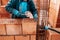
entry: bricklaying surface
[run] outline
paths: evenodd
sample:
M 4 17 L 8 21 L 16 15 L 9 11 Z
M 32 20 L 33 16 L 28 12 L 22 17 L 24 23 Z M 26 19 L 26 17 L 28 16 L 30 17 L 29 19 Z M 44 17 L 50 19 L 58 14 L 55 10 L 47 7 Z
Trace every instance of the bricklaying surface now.
M 34 19 L 30 19 L 26 18 L 27 19 L 0 19 L 0 24 L 1 22 L 0 27 L 0 40 L 36 40 L 36 31 L 37 23 Z M 48 30 L 46 34 L 46 40 L 60 40 L 60 34 L 57 33 L 52 31 Z M 60 28 L 55 28 L 56 30 L 60 30 Z
M 27 19 L 0 19 L 0 40 L 36 40 L 36 26 L 37 24 L 35 20 L 34 19 L 30 19 L 26 18 Z

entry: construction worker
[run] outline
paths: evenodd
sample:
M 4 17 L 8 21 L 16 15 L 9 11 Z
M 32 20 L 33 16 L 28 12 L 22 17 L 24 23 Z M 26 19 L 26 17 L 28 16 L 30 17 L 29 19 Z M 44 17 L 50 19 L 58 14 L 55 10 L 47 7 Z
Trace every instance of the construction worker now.
M 29 17 L 30 19 L 30 17 L 29 13 L 26 12 L 30 12 L 33 16 L 34 19 L 38 18 L 37 17 L 37 11 L 34 4 L 32 0 L 10 0 L 6 6 L 7 7 L 5 7 L 8 12 L 12 14 L 12 18 L 25 18 Z

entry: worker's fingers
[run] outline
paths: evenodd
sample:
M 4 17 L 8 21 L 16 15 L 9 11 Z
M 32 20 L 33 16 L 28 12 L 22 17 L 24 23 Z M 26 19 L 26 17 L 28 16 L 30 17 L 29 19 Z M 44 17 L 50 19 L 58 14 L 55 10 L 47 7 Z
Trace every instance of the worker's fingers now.
M 27 17 L 32 18 L 33 18 L 33 16 L 31 12 L 27 11 L 25 14 Z

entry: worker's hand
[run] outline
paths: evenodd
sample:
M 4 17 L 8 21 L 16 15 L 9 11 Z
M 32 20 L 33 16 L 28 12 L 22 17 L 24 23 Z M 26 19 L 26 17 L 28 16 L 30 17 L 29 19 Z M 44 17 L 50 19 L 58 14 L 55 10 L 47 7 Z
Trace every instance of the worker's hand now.
M 26 13 L 25 11 L 25 15 L 30 18 L 33 18 L 33 16 L 31 12 L 27 11 Z

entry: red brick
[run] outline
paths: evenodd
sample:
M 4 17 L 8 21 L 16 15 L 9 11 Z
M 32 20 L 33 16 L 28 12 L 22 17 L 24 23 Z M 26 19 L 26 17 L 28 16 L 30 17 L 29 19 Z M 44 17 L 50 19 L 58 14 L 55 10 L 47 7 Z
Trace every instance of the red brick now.
M 57 21 L 57 23 L 60 23 L 60 18 L 58 18 Z
M 55 20 L 58 20 L 56 19 L 55 18 L 56 15 L 54 13 L 56 12 L 52 10 L 55 10 L 52 8 L 50 8 L 49 13 L 49 24 L 50 22 L 51 26 L 55 26 L 54 25 Z M 52 11 L 53 11 L 53 12 L 52 13 Z
M 14 40 L 14 36 L 4 36 L 3 39 L 6 40 Z
M 4 40 L 2 36 L 0 36 L 0 40 Z
M 52 38 L 50 39 L 55 40 L 60 40 L 60 35 L 52 35 Z
M 1 4 L 1 0 L 0 1 L 0 6 Z
M 60 23 L 57 23 L 56 26 L 56 28 L 60 28 Z
M 7 19 L 11 18 L 8 14 L 6 15 L 1 15 L 1 19 Z
M 57 5 L 58 3 L 58 1 L 55 5 L 54 2 L 51 0 L 50 3 L 49 15 L 49 21 L 51 25 L 51 26 L 56 27 L 56 24 L 58 17 L 59 5 Z
M 9 0 L 2 0 L 2 5 L 6 5 L 7 4 Z
M 16 25 L 12 24 L 10 25 L 6 25 L 7 33 L 7 35 L 17 35 L 21 34 L 21 25 Z
M 0 14 L 0 18 L 1 20 L 1 16 Z
M 0 14 L 5 15 L 3 14 L 8 14 L 9 16 L 9 14 L 6 10 L 4 6 L 0 6 Z
M 0 24 L 0 35 L 6 35 L 5 25 L 4 24 Z
M 48 39 L 46 40 L 60 40 L 60 34 L 57 33 L 49 30 L 47 33 L 47 37 Z M 60 31 L 60 28 L 54 28 L 59 31 Z
M 36 25 L 37 25 L 35 21 L 32 19 L 23 19 L 22 24 L 23 30 L 23 34 L 36 34 Z
M 4 40 L 14 40 L 14 36 L 4 36 Z
M 31 35 L 31 40 L 36 40 L 36 35 Z
M 29 40 L 29 36 L 25 35 L 26 36 L 15 36 L 15 40 Z
M 0 24 L 17 24 L 21 25 L 22 24 L 22 20 L 20 19 L 0 19 Z
M 1 18 L 10 18 L 10 13 L 8 13 L 4 7 L 0 6 L 0 12 Z
M 14 36 L 0 36 L 0 40 L 14 40 Z
M 59 12 L 58 16 L 57 23 L 60 23 L 60 9 L 59 7 Z

